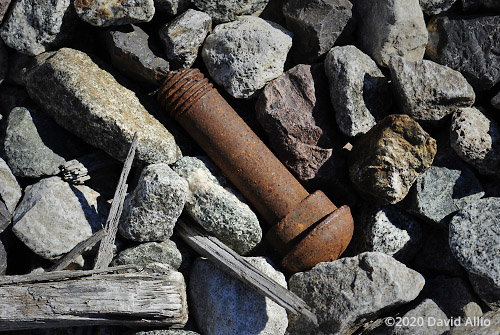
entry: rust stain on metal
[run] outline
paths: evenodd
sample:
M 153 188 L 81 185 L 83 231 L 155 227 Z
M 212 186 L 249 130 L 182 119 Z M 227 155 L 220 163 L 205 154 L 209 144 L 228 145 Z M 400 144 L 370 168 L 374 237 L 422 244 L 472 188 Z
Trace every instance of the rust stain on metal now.
M 314 265 L 309 261 L 297 261 L 302 249 L 298 248 L 304 240 L 313 245 L 319 243 L 314 249 L 316 254 L 314 257 L 304 254 L 305 258 L 321 261 L 330 260 L 340 255 L 339 250 L 345 250 L 353 233 L 344 227 L 349 221 L 352 227 L 352 220 L 349 209 L 338 210 L 322 192 L 316 192 L 310 195 L 305 189 L 257 136 L 213 87 L 198 69 L 183 69 L 176 71 L 170 71 L 158 93 L 158 99 L 165 110 L 182 125 L 213 161 L 259 212 L 270 225 L 279 224 L 271 229 L 276 238 L 271 238 L 277 249 L 284 253 L 307 228 L 316 227 L 291 250 L 295 256 L 285 257 L 290 260 L 283 264 L 287 270 L 298 269 L 303 270 Z M 341 246 L 332 247 L 323 245 L 325 237 L 317 235 L 321 232 L 330 236 L 327 240 Z M 342 228 L 336 228 L 336 223 L 340 219 Z M 294 265 L 294 263 L 307 265 L 307 267 Z M 335 236 L 339 233 L 348 235 Z M 323 246 L 325 251 L 319 251 Z M 317 222 L 327 216 L 325 220 Z

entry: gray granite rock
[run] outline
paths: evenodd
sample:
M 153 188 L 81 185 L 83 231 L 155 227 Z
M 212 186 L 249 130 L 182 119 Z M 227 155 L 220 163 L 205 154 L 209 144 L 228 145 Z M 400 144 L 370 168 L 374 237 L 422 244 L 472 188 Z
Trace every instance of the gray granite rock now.
M 5 204 L 8 210 L 13 213 L 22 195 L 22 190 L 17 181 L 10 168 L 4 160 L 0 158 L 0 196 L 2 200 Z
M 468 318 L 481 317 L 483 314 L 480 303 L 473 292 L 469 284 L 462 278 L 442 276 L 439 276 L 428 281 L 426 284 L 422 294 L 427 297 L 432 298 L 442 309 L 448 317 L 458 318 L 458 317 L 466 319 Z
M 500 331 L 500 310 L 494 310 L 484 314 L 481 318 L 477 318 L 466 320 L 459 325 L 451 329 L 449 335 L 468 335 L 472 334 L 477 335 L 497 335 Z
M 266 6 L 269 0 L 191 0 L 192 4 L 201 11 L 208 13 L 216 24 L 236 20 L 238 16 L 247 15 L 258 15 Z
M 212 163 L 193 157 L 183 157 L 173 165 L 174 171 L 187 180 L 189 187 L 189 193 L 185 208 L 186 212 L 207 231 L 217 237 L 225 244 L 240 254 L 246 254 L 256 247 L 262 238 L 262 231 L 257 217 L 243 200 L 241 194 L 220 177 L 221 173 L 216 171 L 214 175 L 211 171 L 218 170 Z
M 337 122 L 342 132 L 349 136 L 356 136 L 364 134 L 376 124 L 384 116 L 391 106 L 392 97 L 388 81 L 372 59 L 354 46 L 333 47 L 328 53 L 325 60 L 325 71 L 329 81 L 331 103 L 334 108 Z
M 494 0 L 461 0 L 462 4 L 462 9 L 467 12 L 468 11 L 477 11 L 481 12 L 482 11 L 484 13 L 492 10 L 493 11 L 500 11 L 500 4 L 498 1 Z
M 415 299 L 424 286 L 425 280 L 420 274 L 410 269 L 390 256 L 376 252 L 367 252 L 354 257 L 344 258 L 331 262 L 320 263 L 309 271 L 296 273 L 289 279 L 289 289 L 303 299 L 312 309 L 318 318 L 319 328 L 315 327 L 308 321 L 298 316 L 291 316 L 288 331 L 289 335 L 324 334 L 330 334 L 347 335 L 353 333 L 361 324 L 375 319 L 383 313 L 409 302 Z
M 380 66 L 388 66 L 390 58 L 397 55 L 412 61 L 417 61 L 422 60 L 428 40 L 428 35 L 421 7 L 418 0 L 376 0 L 374 1 L 356 1 L 359 20 L 358 34 L 360 49 L 372 57 Z
M 440 154 L 439 150 L 435 157 L 433 165 L 425 172 L 418 177 L 406 198 L 404 208 L 411 213 L 431 223 L 436 223 L 444 228 L 448 226 L 452 214 L 456 212 L 468 204 L 482 198 L 485 194 L 482 186 L 472 170 L 455 155 Z
M 11 0 L 0 0 L 0 24 L 2 23 L 4 16 L 6 13 L 9 6 L 11 2 Z
M 403 199 L 418 176 L 430 168 L 436 152 L 436 141 L 425 132 L 419 124 L 408 116 L 403 114 L 394 114 L 386 117 L 356 142 L 349 156 L 349 174 L 351 180 L 358 191 L 371 197 L 382 204 L 394 204 Z
M 500 221 L 500 198 L 484 198 L 468 205 L 458 212 L 453 218 L 450 225 L 450 247 L 455 257 L 471 276 L 471 283 L 481 299 L 493 309 L 500 307 L 500 264 L 497 257 L 500 253 L 500 231 L 498 224 Z
M 500 81 L 500 58 L 498 54 L 500 50 L 500 46 L 497 42 L 500 37 L 500 16 L 471 16 L 441 15 L 433 18 L 428 24 L 429 40 L 426 51 L 427 56 L 436 62 L 447 66 L 462 73 L 467 80 L 477 92 L 489 89 Z
M 191 1 L 192 0 L 154 0 L 154 4 L 156 11 L 157 11 L 161 13 L 165 13 L 169 16 L 174 16 L 179 15 L 189 8 Z
M 100 229 L 105 222 L 108 214 L 109 206 L 97 192 L 84 185 L 73 186 L 63 181 L 58 177 L 43 179 L 37 183 L 26 188 L 25 195 L 14 213 L 13 220 L 13 232 L 24 244 L 41 257 L 51 260 L 56 260 L 68 252 L 75 246 L 92 235 L 93 231 Z
M 154 48 L 148 34 L 134 24 L 120 27 L 113 27 L 106 32 L 106 46 L 114 67 L 127 76 L 137 81 L 155 86 L 160 86 L 164 79 L 166 72 L 169 71 L 169 63 L 158 55 L 158 50 Z
M 389 65 L 391 72 L 391 83 L 396 92 L 396 96 L 404 112 L 416 120 L 431 124 L 435 124 L 460 107 L 469 107 L 473 105 L 475 100 L 475 94 L 473 89 L 460 72 L 455 71 L 450 68 L 428 60 L 414 61 L 410 61 L 396 56 L 391 58 Z
M 144 266 L 151 263 L 155 263 L 168 264 L 176 270 L 178 270 L 182 261 L 182 256 L 175 243 L 170 240 L 166 240 L 160 243 L 156 242 L 149 242 L 140 244 L 136 246 L 124 250 L 117 255 L 112 261 L 111 266 L 114 266 L 128 264 L 134 264 L 140 266 Z
M 173 229 L 178 218 L 182 212 L 188 196 L 188 183 L 170 168 L 167 164 L 160 163 L 150 165 L 144 168 L 142 172 L 136 188 L 130 193 L 126 197 L 122 214 L 118 228 L 121 235 L 129 239 L 142 242 L 149 241 L 163 241 L 171 237 L 173 233 Z
M 1 276 L 5 275 L 7 267 L 7 253 L 3 244 L 1 240 L 0 241 L 0 276 Z
M 182 68 L 188 68 L 192 66 L 197 57 L 199 49 L 203 43 L 206 37 L 212 30 L 212 21 L 210 16 L 203 12 L 190 9 L 188 10 L 160 28 L 159 35 L 164 47 L 165 53 L 167 58 L 175 69 Z
M 360 210 L 359 219 L 356 221 L 361 232 L 361 240 L 364 246 L 363 251 L 380 252 L 387 254 L 404 263 L 408 263 L 419 251 L 422 243 L 423 233 L 423 229 L 420 223 L 411 216 L 399 208 L 392 206 L 367 206 Z
M 66 142 L 70 141 L 71 135 L 57 124 L 54 120 L 44 113 L 31 108 L 17 107 L 10 112 L 7 121 L 7 125 L 2 142 L 2 155 L 11 169 L 14 175 L 21 177 L 40 178 L 38 177 L 55 175 L 59 173 L 59 166 L 63 164 L 68 160 L 75 158 L 71 153 L 66 146 Z
M 34 0 L 19 0 L 12 3 L 11 8 L 0 31 L 0 35 L 6 44 L 10 47 L 22 53 L 30 55 L 37 55 L 49 50 L 57 48 L 72 36 L 77 20 L 72 4 L 71 0 L 38 1 Z
M 194 263 L 189 284 L 190 306 L 200 330 L 205 335 L 263 334 L 284 335 L 288 323 L 286 310 L 268 298 L 261 295 L 234 278 L 225 273 L 208 260 L 199 258 Z M 265 274 L 283 286 L 287 286 L 284 275 L 276 270 L 265 258 L 259 257 L 244 258 Z
M 285 61 L 292 44 L 292 34 L 277 24 L 253 16 L 240 16 L 233 22 L 217 25 L 211 34 L 206 38 L 202 50 L 202 58 L 212 79 L 221 86 L 231 95 L 236 98 L 248 98 L 252 96 L 268 82 L 282 74 Z
M 302 181 L 314 179 L 325 164 L 333 155 L 333 144 L 331 138 L 333 134 L 328 127 L 331 120 L 329 116 L 331 108 L 326 85 L 326 80 L 321 66 L 314 66 L 301 64 L 294 67 L 268 84 L 261 93 L 255 106 L 257 119 L 269 138 L 270 147 L 280 160 L 287 167 Z
M 487 116 L 477 109 L 473 108 L 463 108 L 454 113 L 452 120 L 450 131 L 450 135 L 451 145 L 459 157 L 475 168 L 479 173 L 487 175 L 497 175 L 500 171 L 500 126 L 491 118 Z
M 113 25 L 123 25 L 132 23 L 149 22 L 153 17 L 155 12 L 154 1 L 152 0 L 95 0 L 91 1 L 85 0 L 74 0 L 74 7 L 80 19 L 92 25 L 101 27 Z
M 2 39 L 0 39 L 0 84 L 3 82 L 7 74 L 8 70 L 8 55 L 7 50 L 4 43 Z
M 496 109 L 500 109 L 500 92 L 494 96 L 491 101 L 492 106 L 496 108 Z
M 138 140 L 136 159 L 149 164 L 160 162 L 170 164 L 176 161 L 181 155 L 180 150 L 171 134 L 166 130 L 164 126 L 150 115 L 133 92 L 120 85 L 110 74 L 101 68 L 86 54 L 73 49 L 64 48 L 55 53 L 40 55 L 38 59 L 38 64 L 27 73 L 27 88 L 30 95 L 56 122 L 88 143 L 103 150 L 116 159 L 125 160 L 128 151 L 135 132 L 137 132 Z
M 430 15 L 436 15 L 442 12 L 446 11 L 451 8 L 451 6 L 458 0 L 418 0 L 420 1 L 420 5 L 424 13 Z
M 339 36 L 340 36 L 352 15 L 352 4 L 347 0 L 291 0 L 284 3 L 283 10 L 287 26 L 294 34 L 294 41 L 291 51 L 295 61 L 298 63 L 311 63 L 317 60 L 331 49 Z

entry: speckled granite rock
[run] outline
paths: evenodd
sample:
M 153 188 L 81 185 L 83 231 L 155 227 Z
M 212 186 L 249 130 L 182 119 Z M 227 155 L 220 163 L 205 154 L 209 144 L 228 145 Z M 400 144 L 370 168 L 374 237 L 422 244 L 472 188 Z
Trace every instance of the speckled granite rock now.
M 359 20 L 358 34 L 360 49 L 372 57 L 380 66 L 387 66 L 391 57 L 396 55 L 401 56 L 409 60 L 416 61 L 422 60 L 428 40 L 428 35 L 425 24 L 423 13 L 418 0 L 376 0 L 374 1 L 356 1 Z
M 74 0 L 74 6 L 80 19 L 95 26 L 99 26 L 122 25 L 131 23 L 148 22 L 153 18 L 155 12 L 154 1 L 150 0 Z
M 1 276 L 5 275 L 7 267 L 7 253 L 3 244 L 1 240 L 0 241 L 0 276 Z
M 450 132 L 451 145 L 459 157 L 475 168 L 479 173 L 487 175 L 497 175 L 500 171 L 500 127 L 492 118 L 487 116 L 477 109 L 473 108 L 463 108 L 453 114 Z
M 159 35 L 164 47 L 165 52 L 167 59 L 171 62 L 173 69 L 184 68 L 188 68 L 192 66 L 197 57 L 199 48 L 200 48 L 209 32 L 212 30 L 212 21 L 209 15 L 203 12 L 190 9 L 177 17 L 172 21 L 164 25 L 159 31 Z
M 107 49 L 114 67 L 121 72 L 134 80 L 152 85 L 156 87 L 161 85 L 164 79 L 165 73 L 169 71 L 169 63 L 158 55 L 158 51 L 151 42 L 149 35 L 140 28 L 134 25 L 128 25 L 120 27 L 114 27 L 107 31 L 105 35 Z
M 118 230 L 122 236 L 135 241 L 145 242 L 146 241 L 163 241 L 171 237 L 173 233 L 173 229 L 177 220 L 181 214 L 188 196 L 188 183 L 171 169 L 167 164 L 160 163 L 150 165 L 144 168 L 142 172 L 136 188 L 125 198 L 122 215 L 119 223 Z
M 460 107 L 468 107 L 473 105 L 475 101 L 475 94 L 473 89 L 463 76 L 462 74 L 447 67 L 428 60 L 423 60 L 415 62 L 406 60 L 401 57 L 392 57 L 389 66 L 391 73 L 391 83 L 396 92 L 396 96 L 404 112 L 410 116 L 415 120 L 435 124 Z
M 342 132 L 349 136 L 359 136 L 371 129 L 386 113 L 391 106 L 392 96 L 388 81 L 372 59 L 354 46 L 333 47 L 328 53 L 325 60 L 325 71 L 329 81 L 331 103 L 335 110 L 336 120 Z
M 0 0 L 0 24 L 2 23 L 5 13 L 6 13 L 9 6 L 11 2 L 11 0 Z
M 458 326 L 452 328 L 449 335 L 468 335 L 472 334 L 477 335 L 497 335 L 500 331 L 500 310 L 495 310 L 489 312 L 485 314 L 479 319 L 471 320 L 471 322 L 467 324 L 465 322 Z
M 394 114 L 386 117 L 356 142 L 350 154 L 349 161 L 349 175 L 355 187 L 362 193 L 370 196 L 382 204 L 397 203 L 405 197 L 418 176 L 430 168 L 436 153 L 436 141 L 425 132 L 419 124 L 406 115 Z
M 262 335 L 267 334 L 284 335 L 288 323 L 286 310 L 268 298 L 261 295 L 234 278 L 225 273 L 208 260 L 198 258 L 192 268 L 189 286 L 189 293 L 192 302 L 190 306 L 201 332 L 206 335 L 225 335 L 244 334 L 248 335 L 257 334 Z M 279 284 L 286 287 L 286 281 L 284 275 L 276 270 L 263 257 L 250 257 L 245 259 Z
M 192 4 L 201 11 L 208 13 L 216 24 L 236 20 L 238 16 L 258 14 L 263 10 L 269 1 L 270 0 L 191 0 Z
M 174 171 L 187 180 L 189 187 L 189 193 L 185 208 L 186 212 L 207 231 L 217 237 L 225 244 L 240 254 L 245 254 L 251 251 L 262 239 L 262 231 L 257 217 L 243 200 L 241 194 L 232 187 L 213 164 L 205 158 L 184 157 L 173 165 Z
M 171 240 L 167 240 L 162 242 L 149 242 L 140 244 L 136 246 L 124 250 L 117 255 L 112 261 L 111 266 L 114 266 L 128 264 L 134 264 L 140 266 L 144 266 L 151 263 L 158 263 L 167 264 L 176 270 L 178 270 L 182 261 L 182 256 L 175 243 Z
M 4 160 L 0 158 L 0 196 L 9 211 L 13 213 L 22 195 L 22 190 L 17 181 L 10 168 Z
M 420 5 L 424 13 L 428 14 L 429 15 L 435 15 L 448 10 L 457 0 L 418 0 L 420 1 Z
M 376 252 L 367 252 L 354 257 L 344 258 L 331 262 L 320 263 L 309 271 L 296 273 L 289 279 L 289 289 L 303 299 L 312 309 L 318 318 L 319 329 L 303 318 L 291 315 L 288 331 L 289 335 L 328 334 L 347 335 L 353 333 L 361 324 L 375 319 L 381 314 L 415 299 L 424 286 L 425 280 L 420 274 L 410 269 L 390 256 Z
M 73 49 L 64 48 L 55 53 L 39 55 L 38 64 L 27 73 L 27 88 L 31 98 L 37 102 L 56 122 L 69 131 L 80 137 L 90 144 L 103 150 L 113 157 L 123 161 L 126 156 L 135 132 L 138 136 L 138 144 L 136 154 L 136 159 L 150 164 L 160 162 L 170 164 L 176 161 L 182 155 L 172 135 L 155 119 L 147 111 L 133 92 L 120 85 L 109 73 L 102 69 L 86 54 Z
M 248 98 L 252 96 L 268 82 L 282 74 L 287 54 L 292 44 L 292 34 L 277 24 L 258 18 L 250 16 L 242 16 L 229 23 L 217 25 L 214 30 L 206 39 L 202 49 L 202 57 L 210 75 L 215 82 L 220 85 L 231 95 L 236 98 Z

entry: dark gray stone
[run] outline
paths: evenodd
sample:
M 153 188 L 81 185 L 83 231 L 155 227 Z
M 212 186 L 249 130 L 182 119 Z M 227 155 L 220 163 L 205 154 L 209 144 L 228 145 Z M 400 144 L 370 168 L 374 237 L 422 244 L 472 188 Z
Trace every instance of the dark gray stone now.
M 496 108 L 496 109 L 500 109 L 500 92 L 492 98 L 491 102 L 492 106 Z
M 7 253 L 1 240 L 0 241 L 0 276 L 1 276 L 5 275 L 7 267 Z
M 158 55 L 158 50 L 154 48 L 147 34 L 140 28 L 134 25 L 112 28 L 106 32 L 106 46 L 114 67 L 127 76 L 135 80 L 155 86 L 160 86 L 163 81 L 165 75 L 169 69 L 169 63 Z
M 22 190 L 17 181 L 10 168 L 3 159 L 0 158 L 0 196 L 2 201 L 4 202 L 7 209 L 10 213 L 13 213 L 22 195 Z M 0 233 L 1 231 L 4 229 L 0 229 Z
M 429 57 L 436 62 L 450 67 L 462 73 L 476 91 L 482 91 L 492 88 L 500 79 L 500 42 L 500 16 L 475 16 L 467 17 L 445 15 L 437 16 L 430 21 L 427 28 L 429 32 L 429 41 L 426 52 Z
M 30 97 L 38 103 L 56 122 L 88 143 L 103 150 L 111 156 L 122 161 L 125 159 L 135 132 L 138 137 L 136 159 L 147 164 L 160 163 L 172 164 L 182 155 L 172 135 L 162 124 L 149 113 L 141 103 L 135 93 L 120 85 L 112 75 L 101 68 L 85 53 L 72 49 L 64 48 L 54 53 L 40 55 L 37 59 L 38 64 L 27 73 L 27 87 Z
M 208 260 L 199 258 L 195 262 L 192 269 L 189 286 L 189 293 L 191 300 L 190 308 L 202 333 L 206 335 L 263 334 L 284 335 L 288 324 L 286 310 L 268 298 L 263 296 L 236 279 L 225 273 Z M 244 258 L 258 269 L 275 281 L 286 288 L 287 284 L 284 275 L 276 270 L 265 258 L 259 257 Z
M 429 15 L 435 15 L 448 10 L 457 0 L 420 0 L 420 5 L 424 13 L 428 14 Z
M 462 2 L 462 9 L 465 11 L 481 11 L 484 13 L 488 13 L 488 10 L 499 11 L 500 11 L 500 3 L 496 0 L 461 0 Z
M 142 172 L 136 188 L 132 192 L 127 195 L 123 206 L 123 210 L 118 229 L 121 235 L 129 239 L 140 242 L 153 241 L 164 241 L 172 236 L 174 226 L 182 212 L 188 196 L 188 183 L 176 173 L 166 164 L 159 163 L 150 165 L 144 168 Z
M 170 240 L 168 240 L 161 242 L 149 242 L 140 244 L 137 246 L 126 249 L 119 253 L 112 261 L 111 266 L 114 266 L 128 264 L 134 264 L 140 266 L 145 266 L 151 263 L 160 263 L 169 265 L 176 270 L 178 270 L 181 264 L 182 260 L 181 252 L 177 248 L 176 243 Z
M 478 109 L 472 107 L 470 108 L 462 108 L 454 113 L 451 124 L 450 133 L 450 137 L 451 145 L 459 157 L 472 166 L 477 169 L 479 173 L 487 175 L 497 175 L 500 171 L 500 126 L 496 123 L 494 119 L 484 114 Z
M 415 299 L 424 286 L 425 281 L 423 276 L 387 255 L 376 252 L 367 252 L 351 258 L 344 258 L 331 262 L 320 263 L 308 271 L 294 274 L 289 281 L 290 290 L 299 296 L 310 306 L 318 318 L 319 328 L 312 325 L 311 322 L 300 316 L 290 315 L 290 325 L 287 332 L 291 335 L 326 334 L 348 335 L 352 333 L 364 323 L 374 320 L 383 313 L 409 302 Z
M 332 48 L 325 58 L 325 71 L 329 81 L 331 103 L 335 110 L 336 120 L 342 132 L 349 136 L 356 136 L 364 134 L 374 126 L 379 120 L 383 118 L 391 106 L 392 96 L 388 81 L 372 59 L 354 46 L 336 47 Z
M 283 7 L 283 13 L 285 17 L 287 28 L 293 32 L 294 36 L 294 41 L 291 51 L 295 61 L 298 63 L 312 63 L 325 54 L 332 48 L 335 42 L 342 32 L 352 15 L 352 4 L 347 0 L 291 0 L 286 2 Z
M 8 55 L 7 50 L 3 41 L 0 38 L 0 84 L 3 82 L 7 74 L 8 68 Z
M 471 282 L 474 289 L 479 296 L 490 308 L 495 309 L 500 308 L 500 264 L 497 257 L 500 253 L 500 231 L 498 223 L 500 222 L 500 198 L 484 198 L 468 205 L 458 212 L 453 218 L 450 225 L 450 247 L 454 255 L 460 263 L 467 271 L 471 277 Z
M 174 16 L 179 15 L 189 8 L 189 6 L 191 2 L 191 0 L 154 0 L 155 9 L 159 12 L 161 13 L 165 13 L 169 16 Z
M 164 47 L 165 53 L 167 58 L 171 63 L 173 68 L 187 68 L 191 67 L 197 57 L 199 49 L 203 43 L 207 35 L 212 29 L 212 21 L 209 15 L 203 12 L 189 9 L 172 21 L 164 25 L 159 31 L 159 35 Z
M 3 156 L 10 167 L 14 175 L 21 177 L 40 178 L 38 177 L 55 175 L 59 173 L 59 166 L 63 164 L 68 160 L 75 158 L 66 146 L 66 142 L 71 141 L 71 135 L 57 124 L 54 120 L 44 113 L 31 108 L 17 107 L 11 111 L 7 120 L 7 125 L 2 143 Z
M 436 141 L 415 121 L 405 114 L 394 114 L 386 117 L 356 142 L 349 156 L 349 174 L 351 180 L 358 191 L 371 197 L 382 204 L 395 204 L 403 199 L 418 176 L 430 168 L 436 152 Z
M 270 0 L 191 0 L 192 4 L 201 11 L 208 13 L 216 24 L 236 20 L 238 16 L 247 15 L 258 15 L 265 7 Z
M 435 125 L 445 117 L 453 112 L 460 107 L 468 107 L 473 105 L 475 100 L 475 94 L 473 89 L 460 72 L 455 71 L 448 67 L 427 60 L 423 60 L 415 62 L 406 60 L 401 57 L 396 56 L 391 58 L 389 65 L 391 72 L 391 83 L 396 92 L 396 96 L 404 112 L 416 120 Z
M 0 31 L 0 35 L 6 44 L 10 47 L 22 53 L 30 55 L 37 55 L 49 50 L 56 49 L 71 37 L 77 22 L 77 18 L 74 11 L 71 0 L 38 1 L 34 0 L 19 0 L 12 3 L 8 16 L 4 19 L 4 23 Z
M 132 23 L 149 22 L 153 17 L 155 12 L 154 1 L 152 0 L 99 0 L 95 1 L 81 0 L 74 0 L 74 6 L 80 19 L 92 25 L 102 27 L 114 25 L 123 25 Z

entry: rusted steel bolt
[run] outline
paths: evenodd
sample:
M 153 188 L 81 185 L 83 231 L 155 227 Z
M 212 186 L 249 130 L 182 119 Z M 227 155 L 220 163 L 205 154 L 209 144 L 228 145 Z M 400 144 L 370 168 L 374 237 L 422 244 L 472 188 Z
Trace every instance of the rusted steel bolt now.
M 350 241 L 353 231 L 353 220 L 348 206 L 338 208 L 319 190 L 310 195 L 295 178 L 238 115 L 198 69 L 182 69 L 169 72 L 163 85 L 158 92 L 158 99 L 163 107 L 195 140 L 215 163 L 272 227 L 266 237 L 283 256 L 282 265 L 288 271 L 295 272 L 307 269 L 320 262 L 337 259 L 345 249 Z

